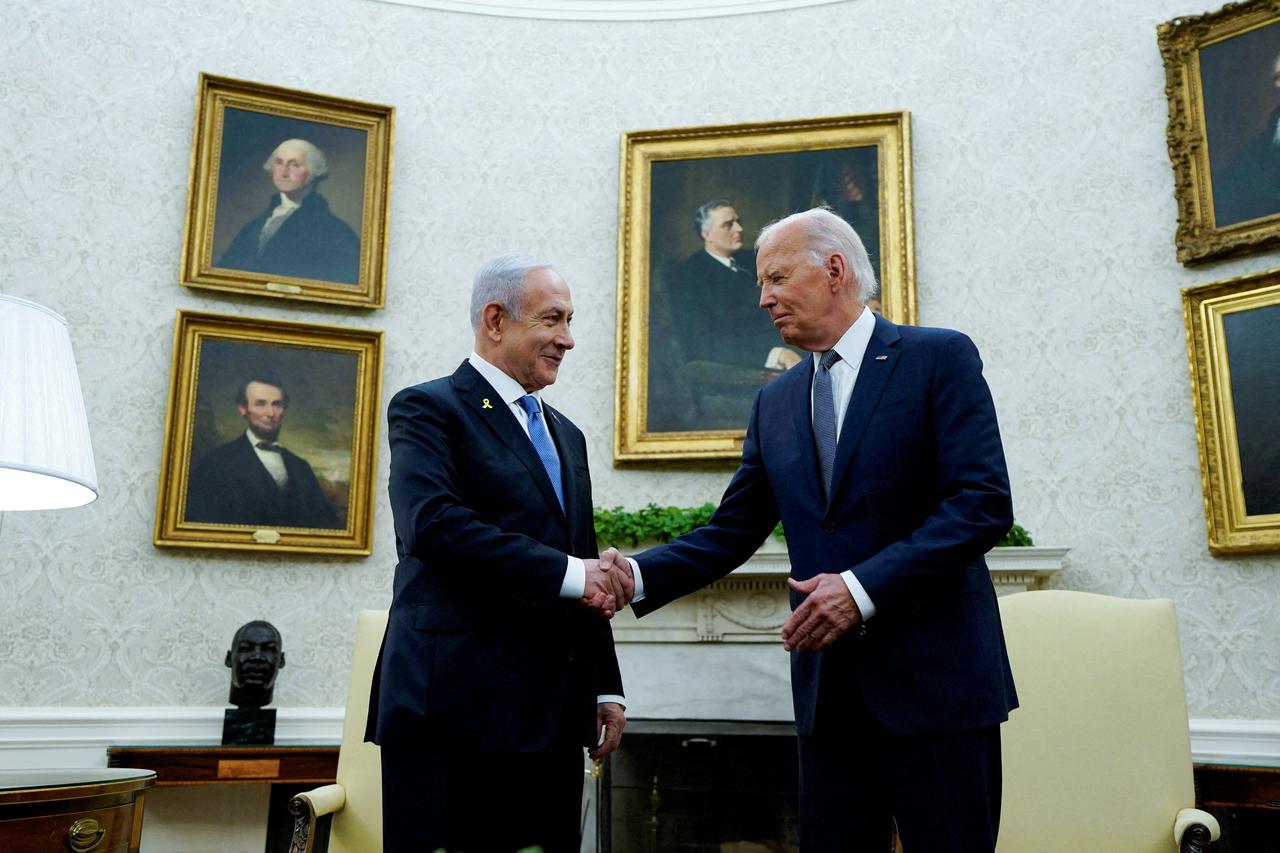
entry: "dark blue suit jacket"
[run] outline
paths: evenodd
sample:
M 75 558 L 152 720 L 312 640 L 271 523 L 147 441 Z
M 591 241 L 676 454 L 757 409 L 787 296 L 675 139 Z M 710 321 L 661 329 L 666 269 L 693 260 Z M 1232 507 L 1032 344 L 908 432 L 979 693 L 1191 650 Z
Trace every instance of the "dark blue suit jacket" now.
M 609 624 L 575 602 L 558 598 L 569 554 L 584 558 L 598 557 L 592 517 L 592 499 L 584 436 L 569 420 L 544 403 L 547 425 L 560 455 L 566 511 L 561 511 L 547 474 L 524 430 L 496 392 L 467 361 L 451 376 L 404 389 L 389 403 L 390 495 L 399 556 L 388 626 L 374 677 L 366 736 L 382 746 L 432 737 L 504 751 L 533 751 L 546 746 L 559 725 L 569 724 L 584 745 L 594 745 L 597 695 L 623 693 Z
M 1009 485 L 994 408 L 976 348 L 965 335 L 951 330 L 898 326 L 878 316 L 842 426 L 830 499 L 823 500 L 812 428 L 810 394 L 813 369 L 809 358 L 760 391 L 753 409 L 741 462 L 710 524 L 674 542 L 638 555 L 646 597 L 632 607 L 641 616 L 728 573 L 744 562 L 782 518 L 794 577 L 803 580 L 820 573 L 852 569 L 876 607 L 875 616 L 822 652 L 792 652 L 792 688 L 798 733 L 810 735 L 822 692 L 821 677 L 839 674 L 844 692 L 853 684 L 875 717 L 892 732 L 915 733 L 958 730 L 1002 722 L 1017 703 L 993 590 L 983 556 L 1012 525 Z

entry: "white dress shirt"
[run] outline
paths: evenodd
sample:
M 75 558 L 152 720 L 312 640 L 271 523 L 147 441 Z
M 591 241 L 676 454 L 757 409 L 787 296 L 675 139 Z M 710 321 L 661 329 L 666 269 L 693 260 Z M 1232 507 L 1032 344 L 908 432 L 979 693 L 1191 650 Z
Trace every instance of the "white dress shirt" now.
M 527 394 L 521 385 L 499 368 L 490 363 L 473 351 L 468 358 L 469 362 L 494 389 L 514 415 L 525 433 L 529 435 L 528 414 L 518 401 Z M 583 560 L 571 554 L 566 554 L 567 559 L 566 572 L 559 594 L 559 598 L 580 599 L 585 595 L 585 565 Z M 624 697 L 615 695 L 602 695 L 597 697 L 597 703 L 614 702 L 624 705 Z M 544 426 L 546 421 L 544 408 L 539 393 L 533 392 L 543 416 Z M 558 451 L 551 441 L 552 451 L 558 456 Z
M 281 452 L 258 447 L 259 442 L 265 441 L 253 433 L 251 429 L 246 429 L 245 435 L 258 458 L 275 482 L 277 487 L 283 491 L 288 481 L 288 475 Z M 274 442 L 265 442 L 269 444 L 274 444 Z
M 284 192 L 279 193 L 280 203 L 275 207 L 270 216 L 264 224 L 259 236 L 259 252 L 262 252 L 264 248 L 283 224 L 285 220 L 299 208 L 300 204 L 289 198 Z
M 858 318 L 845 332 L 833 347 L 842 357 L 829 369 L 836 417 L 836 433 L 838 442 L 846 411 L 850 402 L 861 364 L 875 327 L 875 320 L 872 312 L 864 307 Z M 858 606 L 864 621 L 869 619 L 875 614 L 875 605 L 851 570 L 843 570 L 841 576 Z M 634 559 L 628 558 L 635 580 L 634 601 L 643 599 L 643 582 L 639 565 Z M 822 353 L 813 353 L 811 362 L 816 372 Z M 812 387 L 811 383 L 811 414 L 812 418 Z

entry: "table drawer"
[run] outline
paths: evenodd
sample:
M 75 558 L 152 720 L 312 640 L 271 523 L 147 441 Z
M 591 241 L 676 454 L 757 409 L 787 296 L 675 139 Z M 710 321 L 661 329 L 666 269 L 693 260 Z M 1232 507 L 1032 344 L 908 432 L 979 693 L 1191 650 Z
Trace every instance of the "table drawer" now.
M 72 810 L 57 814 L 30 814 L 21 817 L 7 818 L 0 811 L 0 849 L 8 853 L 128 853 L 135 808 L 134 802 L 100 809 Z

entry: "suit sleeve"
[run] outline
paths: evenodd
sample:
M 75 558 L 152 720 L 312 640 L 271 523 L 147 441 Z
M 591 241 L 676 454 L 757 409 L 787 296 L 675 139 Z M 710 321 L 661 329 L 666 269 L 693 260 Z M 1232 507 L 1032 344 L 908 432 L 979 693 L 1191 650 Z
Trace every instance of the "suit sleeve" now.
M 494 595 L 508 595 L 528 603 L 557 602 L 566 569 L 567 555 L 522 534 L 507 532 L 481 518 L 479 514 L 462 502 L 454 443 L 459 440 L 455 433 L 464 428 L 442 403 L 420 388 L 409 388 L 397 394 L 388 407 L 388 432 L 391 455 L 389 489 L 394 525 L 403 551 L 432 566 L 454 571 L 485 572 L 491 580 L 487 585 Z
M 635 557 L 645 583 L 645 599 L 632 605 L 637 616 L 642 616 L 677 598 L 702 588 L 723 577 L 743 564 L 756 551 L 778 522 L 779 516 L 773 491 L 760 454 L 758 437 L 760 397 L 758 393 L 753 406 L 743 450 L 743 459 L 708 524 L 667 544 L 644 552 Z
M 977 561 L 1009 530 L 1013 520 L 1009 482 L 994 406 L 977 349 L 968 337 L 956 332 L 942 343 L 928 394 L 934 450 L 932 482 L 919 484 L 937 497 L 933 509 L 911 533 L 851 568 L 878 610 L 894 608 L 954 584 L 959 569 Z

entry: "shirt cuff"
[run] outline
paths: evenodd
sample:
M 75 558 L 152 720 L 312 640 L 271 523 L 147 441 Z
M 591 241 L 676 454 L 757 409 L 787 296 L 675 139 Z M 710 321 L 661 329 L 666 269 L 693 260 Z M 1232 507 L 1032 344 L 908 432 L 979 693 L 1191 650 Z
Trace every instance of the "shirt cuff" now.
M 632 603 L 644 599 L 644 585 L 640 569 L 636 560 L 630 557 L 626 557 L 632 571 L 634 586 L 634 593 L 631 599 Z
M 614 703 L 621 705 L 625 709 L 626 706 L 625 699 L 622 695 L 605 694 L 597 696 L 597 704 Z
M 571 555 L 567 555 L 566 571 L 559 595 L 560 598 L 575 599 L 581 599 L 585 594 L 585 585 L 586 581 L 584 560 Z
M 876 611 L 875 606 L 861 584 L 851 570 L 845 570 L 841 575 L 861 613 L 861 617 L 864 622 L 872 618 Z

